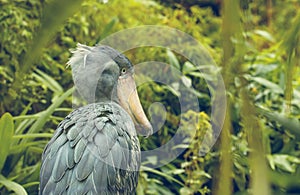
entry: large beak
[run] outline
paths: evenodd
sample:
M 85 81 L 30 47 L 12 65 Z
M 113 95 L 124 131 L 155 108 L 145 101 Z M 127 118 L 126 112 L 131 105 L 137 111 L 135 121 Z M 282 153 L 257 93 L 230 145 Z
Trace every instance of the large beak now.
M 139 97 L 137 93 L 135 82 L 132 75 L 129 75 L 124 78 L 120 77 L 118 81 L 118 85 L 117 89 L 118 97 L 120 101 L 121 106 L 128 112 L 134 122 L 136 127 L 140 134 L 147 136 L 151 135 L 153 132 L 153 130 L 151 125 L 145 114 L 140 102 Z

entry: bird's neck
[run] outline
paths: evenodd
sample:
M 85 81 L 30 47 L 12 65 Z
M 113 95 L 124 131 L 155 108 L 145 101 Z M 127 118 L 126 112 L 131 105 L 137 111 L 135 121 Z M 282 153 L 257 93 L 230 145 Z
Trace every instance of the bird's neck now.
M 114 102 L 118 104 L 119 104 L 119 100 L 117 96 L 117 93 L 114 87 L 112 91 L 102 90 L 104 89 L 99 87 L 97 90 L 96 94 L 95 92 L 95 97 L 93 102 L 89 102 L 89 103 L 93 103 L 110 102 Z

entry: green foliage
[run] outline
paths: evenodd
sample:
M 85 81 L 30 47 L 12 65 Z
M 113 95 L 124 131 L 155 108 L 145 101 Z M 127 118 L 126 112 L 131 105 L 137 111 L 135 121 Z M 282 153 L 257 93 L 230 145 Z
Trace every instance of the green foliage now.
M 33 36 L 35 30 L 39 24 L 39 19 L 40 19 L 42 3 L 38 1 L 29 1 L 28 4 L 24 1 L 0 1 L 0 23 L 1 33 L 0 44 L 1 42 L 0 51 L 0 65 L 1 69 L 0 78 L 0 86 L 1 90 L 0 101 L 0 114 L 2 114 L 6 111 L 9 111 L 14 114 L 19 114 L 15 111 L 24 106 L 21 100 L 28 101 L 28 93 L 23 93 L 21 94 L 15 91 L 10 90 L 11 85 L 15 78 L 15 74 L 22 66 L 22 59 L 29 43 Z M 31 92 L 31 94 L 36 95 L 37 91 L 34 88 L 27 85 L 27 87 Z M 12 101 L 13 97 L 16 101 Z M 10 98 L 4 98 L 6 97 L 12 97 Z
M 199 114 L 192 111 L 188 111 L 187 113 L 183 114 L 184 119 L 182 123 L 188 134 L 192 134 L 190 130 L 194 131 L 195 135 L 190 135 L 191 142 L 187 146 L 188 149 L 184 155 L 185 161 L 181 166 L 185 170 L 186 178 L 184 179 L 185 183 L 185 187 L 180 189 L 180 194 L 193 194 L 199 192 L 202 194 L 208 194 L 212 191 L 206 185 L 208 181 L 212 178 L 212 173 L 208 173 L 206 169 L 213 161 L 213 157 L 214 153 L 207 154 L 204 158 L 200 156 L 201 151 L 206 151 L 210 149 L 208 148 L 205 149 L 212 140 L 213 134 L 211 126 L 209 122 L 209 117 L 203 112 L 199 113 Z M 206 134 L 208 135 L 209 139 L 204 139 Z M 195 121 L 199 121 L 198 123 Z
M 1 175 L 0 176 L 0 183 L 10 190 L 14 191 L 16 194 L 21 195 L 27 195 L 27 193 L 23 187 L 17 183 L 7 179 Z
M 13 120 L 12 116 L 8 113 L 7 113 L 3 115 L 0 120 L 0 142 L 2 146 L 0 150 L 0 157 L 1 155 L 0 164 L 0 169 L 1 171 L 3 167 L 6 159 L 7 158 L 10 147 L 10 143 L 11 143 L 14 131 L 14 127 Z
M 41 156 L 44 147 L 48 139 L 52 138 L 52 133 L 46 133 L 42 131 L 45 124 L 50 120 L 56 121 L 58 119 L 51 114 L 73 93 L 73 87 L 65 92 L 59 93 L 57 98 L 52 103 L 47 110 L 31 115 L 25 115 L 26 113 L 14 118 L 9 114 L 7 113 L 3 115 L 0 121 L 0 144 L 1 158 L 0 160 L 1 164 L 1 182 L 3 186 L 0 185 L 0 188 L 3 193 L 7 193 L 10 190 L 14 191 L 18 194 L 26 194 L 26 190 L 32 193 L 37 191 Z M 59 122 L 63 118 L 58 118 Z
M 272 6 L 266 5 L 266 1 L 243 1 L 233 9 L 230 4 L 227 22 L 216 16 L 210 8 L 201 8 L 196 5 L 177 4 L 171 8 L 152 1 L 130 1 L 112 0 L 105 4 L 95 0 L 77 1 L 57 1 L 17 0 L 13 1 L 1 0 L 0 5 L 0 27 L 1 31 L 0 44 L 0 126 L 0 194 L 36 194 L 38 188 L 40 159 L 44 147 L 52 135 L 58 123 L 71 111 L 73 86 L 70 70 L 64 66 L 70 55 L 69 49 L 74 48 L 77 42 L 93 45 L 117 31 L 141 25 L 165 25 L 176 28 L 191 35 L 205 46 L 218 64 L 223 63 L 222 69 L 230 102 L 227 111 L 227 119 L 221 140 L 225 145 L 217 143 L 210 153 L 203 156 L 199 155 L 199 144 L 211 140 L 202 140 L 205 133 L 211 133 L 210 118 L 210 92 L 205 81 L 212 79 L 211 75 L 202 73 L 202 69 L 211 70 L 210 65 L 198 67 L 183 57 L 170 50 L 162 48 L 135 48 L 125 53 L 134 64 L 154 60 L 168 63 L 174 68 L 182 72 L 180 79 L 169 86 L 154 82 L 138 88 L 142 103 L 146 110 L 150 107 L 152 102 L 161 102 L 167 111 L 166 120 L 154 137 L 140 139 L 142 149 L 147 150 L 156 148 L 168 142 L 176 132 L 179 124 L 183 125 L 186 130 L 187 142 L 173 147 L 184 148 L 185 152 L 172 162 L 154 170 L 148 164 L 157 164 L 156 157 L 149 157 L 148 162 L 142 165 L 138 190 L 137 194 L 212 194 L 218 186 L 227 185 L 229 194 L 248 194 L 252 191 L 256 192 L 260 185 L 271 189 L 271 194 L 287 194 L 291 192 L 299 193 L 299 164 L 300 160 L 299 145 L 300 88 L 299 71 L 299 12 L 299 2 L 290 0 L 273 0 Z M 181 114 L 178 99 L 180 93 L 179 88 L 184 88 L 187 92 L 197 96 L 202 113 L 198 113 L 191 110 Z M 162 117 L 159 109 L 152 108 L 151 117 Z M 265 177 L 255 177 L 255 172 L 264 173 Z M 218 171 L 220 166 L 227 170 L 219 175 Z M 227 160 L 225 166 L 220 165 L 224 156 Z M 164 71 L 157 71 L 158 76 L 164 76 Z M 223 27 L 223 36 L 219 36 Z M 261 153 L 255 153 L 260 147 Z M 226 179 L 218 181 L 218 177 Z

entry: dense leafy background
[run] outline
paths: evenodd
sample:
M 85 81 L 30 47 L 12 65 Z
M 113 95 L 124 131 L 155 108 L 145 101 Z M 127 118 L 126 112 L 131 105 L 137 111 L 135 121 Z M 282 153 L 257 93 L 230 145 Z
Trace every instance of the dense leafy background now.
M 155 148 L 167 142 L 177 130 L 179 121 L 186 127 L 190 144 L 173 147 L 185 147 L 186 151 L 175 160 L 160 168 L 154 170 L 143 164 L 137 194 L 286 194 L 293 193 L 300 194 L 300 154 L 299 150 L 300 130 L 300 79 L 299 75 L 300 55 L 300 3 L 296 0 L 277 0 L 257 1 L 245 0 L 241 1 L 225 0 L 222 6 L 219 0 L 179 1 L 111 0 L 106 3 L 94 0 L 77 1 L 39 0 L 0 0 L 0 91 L 0 116 L 0 194 L 37 194 L 41 154 L 45 145 L 51 137 L 57 125 L 72 108 L 72 100 L 73 84 L 70 70 L 65 65 L 70 55 L 69 49 L 75 47 L 77 42 L 93 45 L 109 35 L 120 30 L 141 25 L 164 25 L 176 28 L 190 34 L 205 46 L 222 70 L 228 96 L 227 115 L 221 137 L 211 152 L 203 157 L 197 155 L 204 133 L 211 132 L 210 118 L 210 93 L 203 77 L 185 58 L 171 51 L 160 48 L 138 48 L 125 53 L 134 64 L 151 60 L 155 60 L 168 63 L 183 72 L 186 80 L 192 80 L 191 87 L 197 90 L 201 110 L 200 114 L 191 110 L 184 113 L 179 112 L 176 90 L 157 83 L 139 87 L 140 98 L 145 108 L 149 108 L 152 102 L 161 102 L 168 112 L 164 125 L 157 135 L 147 139 L 141 138 L 141 145 L 144 150 Z M 156 164 L 156 157 L 150 158 L 148 163 Z M 152 110 L 153 116 L 159 116 L 158 110 Z M 195 118 L 199 118 L 198 123 L 190 123 Z M 192 129 L 196 136 L 190 136 Z M 164 74 L 162 69 L 158 74 Z M 177 85 L 186 85 L 181 82 Z

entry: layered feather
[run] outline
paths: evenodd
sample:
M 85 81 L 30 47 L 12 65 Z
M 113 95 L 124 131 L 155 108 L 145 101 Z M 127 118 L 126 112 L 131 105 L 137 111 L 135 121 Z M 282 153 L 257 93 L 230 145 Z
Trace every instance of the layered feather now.
M 137 185 L 138 171 L 140 164 L 140 151 L 139 142 L 135 134 L 130 133 L 134 131 L 134 125 L 130 122 L 125 124 L 123 121 L 131 121 L 127 113 L 118 105 L 114 103 L 98 103 L 87 105 L 76 110 L 69 114 L 59 125 L 55 134 L 46 147 L 43 154 L 41 171 L 40 176 L 40 194 L 105 194 L 109 195 L 114 194 L 133 194 Z

